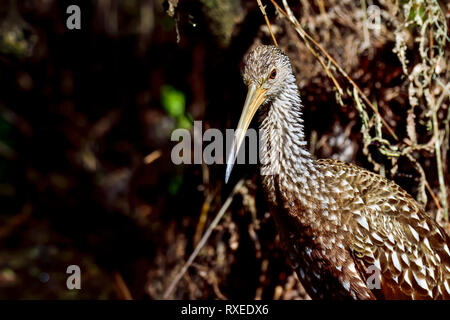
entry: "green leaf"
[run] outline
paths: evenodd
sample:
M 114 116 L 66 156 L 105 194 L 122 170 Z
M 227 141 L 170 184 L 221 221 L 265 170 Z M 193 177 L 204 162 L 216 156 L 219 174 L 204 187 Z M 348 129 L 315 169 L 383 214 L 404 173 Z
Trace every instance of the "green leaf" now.
M 183 181 L 183 176 L 179 174 L 177 176 L 173 177 L 170 181 L 168 186 L 168 190 L 171 195 L 177 195 L 180 189 L 181 185 Z
M 177 127 L 189 130 L 192 126 L 192 120 L 188 117 L 184 115 L 180 117 L 179 116 L 177 123 Z
M 184 116 L 185 110 L 185 97 L 184 93 L 168 85 L 164 85 L 161 90 L 161 100 L 163 107 L 169 115 L 173 117 L 178 119 L 180 117 Z

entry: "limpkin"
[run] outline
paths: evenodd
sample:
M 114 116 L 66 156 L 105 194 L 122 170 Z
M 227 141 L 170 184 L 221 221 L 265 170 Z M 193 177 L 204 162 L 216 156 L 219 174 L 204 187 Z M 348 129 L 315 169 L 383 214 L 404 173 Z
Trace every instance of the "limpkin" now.
M 301 101 L 289 59 L 278 47 L 261 45 L 250 51 L 244 59 L 243 78 L 249 89 L 235 135 L 232 148 L 227 160 L 226 177 L 227 182 L 236 156 L 251 121 L 257 110 L 261 113 L 259 132 L 268 146 L 259 152 L 268 152 L 261 157 L 269 160 L 264 164 L 266 172 L 260 175 L 264 190 L 284 248 L 291 264 L 308 294 L 315 299 L 450 299 L 450 242 L 445 230 L 438 225 L 410 195 L 396 184 L 379 175 L 351 164 L 331 159 L 315 160 L 305 147 Z

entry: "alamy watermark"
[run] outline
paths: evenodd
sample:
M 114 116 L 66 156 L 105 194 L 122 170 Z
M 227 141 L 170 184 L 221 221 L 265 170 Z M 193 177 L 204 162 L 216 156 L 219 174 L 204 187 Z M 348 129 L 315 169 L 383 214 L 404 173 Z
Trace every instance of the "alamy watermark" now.
M 71 265 L 67 267 L 66 273 L 71 275 L 67 278 L 66 282 L 66 286 L 69 290 L 73 290 L 75 289 L 80 290 L 81 288 L 81 270 L 79 266 L 77 265 Z
M 226 129 L 224 132 L 214 128 L 207 129 L 203 133 L 203 126 L 202 121 L 195 121 L 192 130 L 189 130 L 180 128 L 173 131 L 171 135 L 171 141 L 179 142 L 172 148 L 171 155 L 171 159 L 173 163 L 177 165 L 184 164 L 227 164 L 231 163 L 242 164 L 259 164 L 263 167 L 261 171 L 263 175 L 273 175 L 279 173 L 275 171 L 278 166 L 270 165 L 277 162 L 280 156 L 279 151 L 281 149 L 275 146 L 258 130 L 250 128 L 244 132 L 240 130 Z M 238 136 L 246 134 L 238 151 L 236 141 Z
M 69 15 L 66 21 L 66 26 L 69 30 L 73 30 L 75 29 L 80 30 L 81 28 L 81 10 L 79 6 L 77 5 L 71 5 L 67 7 L 66 12 Z
M 371 274 L 367 279 L 366 282 L 367 287 L 371 290 L 377 289 L 381 289 L 381 272 L 379 268 L 374 265 L 372 265 L 367 268 L 367 272 Z

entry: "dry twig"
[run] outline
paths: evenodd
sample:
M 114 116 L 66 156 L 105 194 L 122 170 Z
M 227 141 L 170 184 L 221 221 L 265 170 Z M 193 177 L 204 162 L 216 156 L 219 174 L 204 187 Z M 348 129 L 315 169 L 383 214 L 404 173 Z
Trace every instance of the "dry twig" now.
M 244 182 L 244 179 L 241 179 L 235 186 L 229 196 L 226 200 L 214 219 L 208 228 L 205 232 L 202 238 L 182 268 L 177 274 L 165 292 L 163 296 L 164 299 L 167 299 L 175 288 L 178 283 L 183 276 L 191 265 L 197 256 L 200 251 L 206 243 L 209 237 L 214 229 L 218 224 L 221 219 L 230 205 L 232 201 L 234 196 L 239 190 L 242 186 Z
M 277 46 L 278 48 L 278 44 L 276 39 L 272 31 L 271 25 L 269 20 L 265 11 L 265 6 L 262 5 L 261 0 L 257 0 L 258 5 L 264 17 L 270 33 L 273 41 L 276 47 Z

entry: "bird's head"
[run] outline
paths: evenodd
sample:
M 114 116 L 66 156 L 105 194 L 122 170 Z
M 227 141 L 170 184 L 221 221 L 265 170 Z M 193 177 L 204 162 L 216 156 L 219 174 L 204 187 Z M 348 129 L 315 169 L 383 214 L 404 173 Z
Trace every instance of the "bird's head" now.
M 275 46 L 260 45 L 256 47 L 246 55 L 242 74 L 244 81 L 248 88 L 248 92 L 234 138 L 232 148 L 227 158 L 226 179 L 227 182 L 239 149 L 244 139 L 248 128 L 256 112 L 260 106 L 271 101 L 281 93 L 287 84 L 295 81 L 289 59 L 282 50 Z
M 242 75 L 244 82 L 247 86 L 250 94 L 252 89 L 262 96 L 263 99 L 260 105 L 273 99 L 280 93 L 288 81 L 289 82 L 292 78 L 292 71 L 289 59 L 282 50 L 277 47 L 272 45 L 268 46 L 264 45 L 260 45 L 255 48 L 246 55 L 244 59 L 244 63 Z M 248 101 L 249 96 L 247 96 Z

